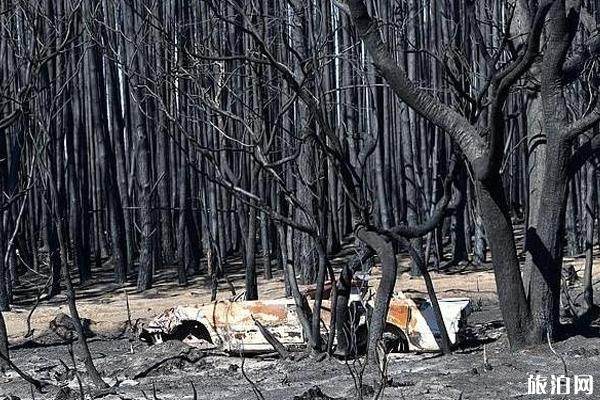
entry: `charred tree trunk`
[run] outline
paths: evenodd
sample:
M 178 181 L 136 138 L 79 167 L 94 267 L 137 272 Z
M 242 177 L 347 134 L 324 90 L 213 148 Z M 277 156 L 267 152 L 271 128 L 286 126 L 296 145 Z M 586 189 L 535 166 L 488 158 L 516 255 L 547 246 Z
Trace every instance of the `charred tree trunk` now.
M 592 164 L 588 164 L 586 174 L 586 200 L 585 204 L 586 208 L 586 227 L 585 250 L 585 265 L 583 281 L 583 298 L 585 311 L 590 311 L 594 306 L 594 299 L 592 279 L 593 267 L 594 232 L 595 221 L 597 214 L 597 189 L 596 167 Z
M 7 311 L 11 308 L 9 307 L 10 301 L 7 290 L 6 273 L 6 269 L 4 261 L 5 247 L 4 231 L 4 227 L 3 218 L 0 217 L 0 252 L 1 250 L 0 259 L 0 311 Z
M 467 251 L 465 229 L 466 231 L 465 219 L 467 188 L 467 178 L 465 169 L 461 164 L 459 172 L 457 173 L 456 182 L 456 195 L 458 198 L 457 204 L 452 216 L 451 228 L 452 254 L 451 264 L 454 265 L 468 260 L 468 255 Z
M 125 233 L 125 223 L 117 179 L 116 160 L 109 134 L 109 129 L 107 124 L 105 87 L 104 76 L 102 70 L 102 64 L 98 48 L 94 46 L 87 51 L 87 65 L 89 73 L 86 80 L 86 91 L 89 96 L 93 123 L 92 129 L 98 139 L 99 147 L 101 176 L 107 200 L 107 210 L 110 221 L 108 228 L 110 232 L 112 255 L 114 266 L 114 274 L 116 283 L 124 283 L 127 278 L 127 253 Z M 92 3 L 85 3 L 86 12 L 91 13 Z
M 0 372 L 4 372 L 4 368 L 8 367 L 8 363 L 3 359 L 10 359 L 9 355 L 8 336 L 5 322 L 4 317 L 2 311 L 5 311 L 0 309 L 0 355 L 3 357 L 0 357 Z
M 146 290 L 152 287 L 154 264 L 155 260 L 153 235 L 155 234 L 155 226 L 153 218 L 152 205 L 152 196 L 153 192 L 152 187 L 150 164 L 150 154 L 148 132 L 140 110 L 137 114 L 136 136 L 138 151 L 137 155 L 138 163 L 138 178 L 140 187 L 140 191 L 139 195 L 140 199 L 139 225 L 141 230 L 141 238 L 138 276 L 137 283 L 137 289 L 141 291 Z
M 510 342 L 512 348 L 525 347 L 528 343 L 531 324 L 529 309 L 522 284 L 516 248 L 513 235 L 513 229 L 502 187 L 500 175 L 490 177 L 487 181 L 477 182 L 477 190 L 484 227 L 489 237 L 494 238 L 490 242 L 491 251 L 493 255 L 492 260 L 501 310 Z
M 256 264 L 256 245 L 257 223 L 257 212 L 252 203 L 248 208 L 247 231 L 245 239 L 244 252 L 245 278 L 246 296 L 246 300 L 258 300 L 258 290 Z M 258 178 L 258 168 L 255 168 L 250 174 L 250 192 L 255 194 Z
M 377 345 L 383 334 L 386 325 L 388 308 L 392 297 L 396 281 L 397 271 L 397 267 L 393 244 L 384 237 L 363 227 L 359 227 L 355 235 L 376 252 L 381 263 L 382 277 L 376 294 L 373 314 L 371 318 L 369 333 L 368 349 L 369 359 L 373 361 L 377 359 Z

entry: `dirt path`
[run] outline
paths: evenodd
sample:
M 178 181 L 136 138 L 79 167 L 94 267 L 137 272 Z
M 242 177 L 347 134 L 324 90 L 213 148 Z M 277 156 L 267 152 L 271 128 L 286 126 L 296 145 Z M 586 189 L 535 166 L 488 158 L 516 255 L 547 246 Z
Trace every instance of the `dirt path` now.
M 118 287 L 111 283 L 112 273 L 108 270 L 96 275 L 92 283 L 83 288 L 77 288 L 80 315 L 101 325 L 127 321 L 125 290 L 128 291 L 132 318 L 148 319 L 175 305 L 188 304 L 202 304 L 210 301 L 210 289 L 206 280 L 202 277 L 194 277 L 185 288 L 169 282 L 176 281 L 174 268 L 173 268 L 159 272 L 154 288 L 141 294 L 135 293 L 135 287 L 131 284 L 125 287 Z M 460 266 L 446 273 L 431 273 L 439 297 L 469 297 L 477 303 L 493 303 L 497 301 L 494 276 L 489 267 L 480 271 L 474 271 L 468 266 Z M 27 317 L 35 299 L 34 285 L 21 287 L 17 293 L 24 301 L 3 314 L 7 324 L 9 339 L 13 343 L 23 338 L 27 330 Z M 50 321 L 60 312 L 68 313 L 65 298 L 61 295 L 48 302 L 42 302 L 36 309 L 31 320 L 31 326 L 37 334 L 47 329 Z M 396 290 L 401 290 L 409 296 L 423 296 L 426 291 L 422 278 L 412 278 L 407 273 L 407 259 L 400 259 L 400 272 L 396 285 Z M 259 297 L 267 300 L 284 296 L 284 282 L 280 271 L 276 271 L 273 280 L 265 280 L 260 274 L 259 281 Z M 243 292 L 243 274 L 238 263 L 232 263 L 229 275 L 237 293 Z M 583 258 L 565 258 L 565 265 L 573 265 L 578 272 L 579 277 L 583 275 Z M 232 296 L 227 283 L 221 282 L 219 288 L 217 299 L 226 299 Z M 376 266 L 373 270 L 370 282 L 371 290 L 376 291 L 380 276 L 380 269 Z M 595 268 L 594 281 L 600 281 L 600 268 Z
M 100 324 L 127 321 L 126 298 L 125 292 L 127 289 L 132 319 L 151 318 L 168 308 L 184 304 L 202 304 L 210 301 L 210 290 L 202 278 L 196 278 L 186 287 L 160 283 L 150 290 L 140 294 L 134 293 L 134 287 L 115 288 L 100 282 L 78 290 L 78 308 L 82 317 Z M 465 274 L 443 275 L 434 273 L 433 278 L 440 297 L 459 296 L 495 300 L 495 292 L 493 274 L 489 271 L 484 271 Z M 63 296 L 58 296 L 50 302 L 44 302 L 37 307 L 31 319 L 31 327 L 38 333 L 48 328 L 49 322 L 59 313 L 69 313 Z M 4 313 L 10 340 L 15 341 L 24 336 L 27 331 L 27 317 L 33 305 L 14 306 L 11 311 Z M 270 299 L 284 296 L 284 284 L 282 275 L 278 272 L 272 280 L 259 279 L 259 298 Z M 398 279 L 397 288 L 401 288 L 407 295 L 419 295 L 425 292 L 425 285 L 420 278 L 412 278 L 407 274 L 402 274 Z M 226 299 L 232 296 L 226 285 L 221 285 L 217 299 Z M 371 283 L 373 292 L 378 284 L 379 269 L 375 268 Z M 237 294 L 243 291 L 243 280 L 236 280 L 234 282 Z

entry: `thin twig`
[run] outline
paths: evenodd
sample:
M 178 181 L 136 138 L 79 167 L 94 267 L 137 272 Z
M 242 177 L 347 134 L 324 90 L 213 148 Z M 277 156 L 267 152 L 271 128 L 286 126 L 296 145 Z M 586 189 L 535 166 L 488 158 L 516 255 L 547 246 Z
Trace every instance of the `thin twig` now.
M 245 362 L 245 358 L 241 350 L 240 351 L 240 357 L 242 358 L 241 365 L 241 370 L 242 374 L 246 381 L 250 384 L 255 395 L 258 400 L 265 400 L 264 397 L 262 393 L 258 387 L 248 376 L 245 371 L 244 366 Z
M 126 306 L 127 316 L 128 326 L 131 331 L 132 327 L 131 313 L 129 299 L 127 290 L 125 290 L 125 294 Z
M 561 361 L 564 369 L 564 373 L 566 377 L 568 374 L 567 364 L 566 364 L 565 360 L 560 354 L 556 352 L 551 343 L 550 333 L 548 329 L 546 332 L 546 333 L 548 344 L 550 349 L 554 355 L 558 357 Z
M 46 291 L 50 284 L 52 278 L 48 278 L 45 284 L 43 289 L 38 289 L 38 294 L 37 292 L 36 300 L 26 319 L 27 333 L 25 334 L 25 338 L 28 338 L 33 335 L 33 330 L 31 327 L 31 318 L 34 312 L 38 306 L 39 305 L 42 294 Z
M 191 386 L 192 386 L 193 394 L 193 400 L 197 400 L 197 391 L 193 382 L 190 382 Z

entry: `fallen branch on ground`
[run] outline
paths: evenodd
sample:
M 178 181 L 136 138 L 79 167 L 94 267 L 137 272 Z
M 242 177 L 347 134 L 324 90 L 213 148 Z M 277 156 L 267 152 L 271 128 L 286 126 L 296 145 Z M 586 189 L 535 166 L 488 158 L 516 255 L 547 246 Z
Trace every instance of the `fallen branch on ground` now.
M 290 355 L 283 344 L 259 321 L 252 317 L 252 318 L 262 334 L 270 345 L 272 346 L 282 359 L 289 359 Z

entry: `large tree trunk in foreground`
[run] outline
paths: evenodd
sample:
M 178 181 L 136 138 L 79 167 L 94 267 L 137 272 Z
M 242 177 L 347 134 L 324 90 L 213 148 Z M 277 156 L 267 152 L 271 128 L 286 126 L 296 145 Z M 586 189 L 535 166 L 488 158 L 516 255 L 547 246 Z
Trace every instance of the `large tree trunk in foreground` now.
M 578 7 L 575 3 L 565 4 L 565 1 L 557 1 L 552 4 L 548 17 L 548 42 L 541 67 L 541 93 L 544 122 L 544 129 L 547 135 L 546 164 L 541 194 L 537 227 L 527 232 L 527 240 L 528 250 L 531 254 L 532 264 L 529 299 L 532 318 L 531 340 L 535 343 L 543 343 L 547 337 L 554 339 L 559 325 L 560 292 L 563 251 L 563 237 L 565 230 L 565 216 L 569 179 L 569 161 L 571 153 L 571 140 L 566 133 L 569 126 L 569 112 L 565 96 L 562 77 L 564 61 L 578 25 Z
M 548 334 L 554 339 L 559 323 L 560 289 L 563 249 L 563 237 L 565 225 L 565 214 L 568 189 L 567 161 L 570 151 L 568 146 L 564 143 L 553 143 L 549 140 L 547 152 L 550 161 L 547 165 L 542 192 L 537 227 L 528 229 L 527 236 L 528 250 L 531 254 L 532 263 L 529 300 L 532 316 L 532 323 L 531 340 L 535 343 L 544 343 Z
M 539 95 L 534 95 L 529 100 L 529 104 L 527 110 L 527 149 L 529 158 L 527 174 L 529 178 L 528 191 L 527 218 L 527 229 L 531 228 L 536 229 L 539 216 L 540 204 L 546 159 L 546 144 L 545 135 L 542 128 L 541 101 Z M 529 286 L 531 275 L 532 257 L 531 252 L 527 251 L 526 256 L 525 264 L 523 268 L 523 278 L 526 295 L 529 296 Z M 528 247 L 527 241 L 525 246 Z
M 513 229 L 499 174 L 495 174 L 484 181 L 478 181 L 476 185 L 484 227 L 490 240 L 490 245 L 500 308 L 510 342 L 511 347 L 520 348 L 528 345 L 528 334 L 530 327 L 530 316 L 522 281 L 513 233 Z

